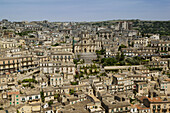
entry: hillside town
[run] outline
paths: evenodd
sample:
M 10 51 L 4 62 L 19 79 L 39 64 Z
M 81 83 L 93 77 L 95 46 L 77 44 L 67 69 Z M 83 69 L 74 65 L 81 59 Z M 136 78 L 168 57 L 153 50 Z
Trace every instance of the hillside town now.
M 126 20 L 119 20 L 110 22 L 50 22 L 46 20 L 42 21 L 27 21 L 13 22 L 6 19 L 0 20 L 0 113 L 170 113 L 170 36 L 166 35 L 151 33 L 145 33 L 140 31 L 138 26 L 134 26 L 134 21 Z

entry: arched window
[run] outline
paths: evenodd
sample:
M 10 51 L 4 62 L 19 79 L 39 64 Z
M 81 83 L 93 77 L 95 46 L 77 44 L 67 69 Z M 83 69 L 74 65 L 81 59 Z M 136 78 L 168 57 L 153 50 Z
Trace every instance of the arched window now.
M 68 56 L 69 62 L 70 60 L 70 56 Z
M 86 47 L 84 50 L 85 54 L 86 52 Z

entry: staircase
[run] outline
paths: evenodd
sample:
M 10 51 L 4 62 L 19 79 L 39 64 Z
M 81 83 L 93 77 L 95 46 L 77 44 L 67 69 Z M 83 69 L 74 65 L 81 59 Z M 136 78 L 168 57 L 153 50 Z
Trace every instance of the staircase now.
M 80 59 L 84 59 L 85 63 L 92 63 L 92 60 L 97 59 L 97 57 L 96 53 L 78 53 L 76 54 L 80 56 Z

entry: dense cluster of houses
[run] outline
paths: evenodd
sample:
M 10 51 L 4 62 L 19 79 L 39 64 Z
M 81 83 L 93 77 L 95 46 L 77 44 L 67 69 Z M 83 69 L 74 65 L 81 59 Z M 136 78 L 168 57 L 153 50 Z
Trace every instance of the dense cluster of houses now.
M 5 19 L 0 22 L 0 113 L 90 113 L 170 113 L 170 43 L 169 38 L 162 37 L 158 34 L 152 34 L 148 37 L 141 36 L 139 31 L 132 29 L 132 22 L 124 21 L 117 22 L 113 25 L 102 26 L 94 25 L 90 23 L 68 22 L 58 22 L 38 21 L 26 22 L 28 21 L 16 22 L 11 22 Z M 126 63 L 122 65 L 117 64 L 112 66 L 103 65 L 100 61 L 103 59 L 115 58 L 120 54 L 124 55 L 125 59 L 138 57 L 142 59 L 139 64 L 130 64 Z

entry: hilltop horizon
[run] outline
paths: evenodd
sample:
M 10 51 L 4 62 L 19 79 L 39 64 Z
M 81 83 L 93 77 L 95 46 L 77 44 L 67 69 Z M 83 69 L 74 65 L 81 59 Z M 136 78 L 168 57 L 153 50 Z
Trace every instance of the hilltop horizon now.
M 79 23 L 83 22 L 81 23 L 86 22 L 101 22 L 114 21 L 133 21 L 137 20 L 142 21 L 154 21 L 152 22 L 157 21 L 163 21 L 161 22 L 166 21 L 170 21 L 170 19 L 168 20 L 151 20 L 147 19 L 149 20 L 145 19 L 112 19 L 100 20 L 92 21 L 94 20 L 90 21 L 91 20 L 87 21 L 68 21 L 70 20 L 66 21 L 61 21 L 57 20 L 59 21 L 55 20 L 57 21 L 52 21 L 47 19 L 37 20 L 11 20 L 6 18 L 2 18 L 4 19 L 1 19 L 1 22 L 3 20 L 7 20 L 13 22 L 24 22 L 22 21 L 31 22 L 35 22 L 33 21 L 37 22 L 42 21 L 55 22 L 81 22 Z

